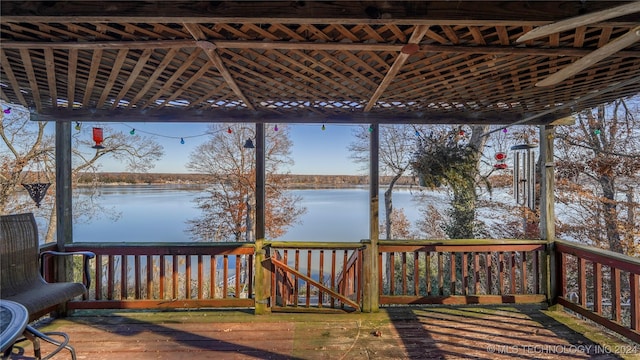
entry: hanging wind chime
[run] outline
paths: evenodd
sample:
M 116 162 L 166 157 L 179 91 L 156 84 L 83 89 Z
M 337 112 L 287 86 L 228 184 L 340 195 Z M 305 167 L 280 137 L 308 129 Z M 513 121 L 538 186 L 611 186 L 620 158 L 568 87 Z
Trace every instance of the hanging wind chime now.
M 512 146 L 511 149 L 514 153 L 513 177 L 514 197 L 518 205 L 525 206 L 532 210 L 535 210 L 535 153 L 533 150 L 536 145 L 526 144 Z
M 42 207 L 41 206 L 41 202 L 45 196 L 47 191 L 51 184 L 50 182 L 44 182 L 40 181 L 41 172 L 42 172 L 44 168 L 41 164 L 39 157 L 37 157 L 36 160 L 37 167 L 36 170 L 36 181 L 32 183 L 23 183 L 21 184 L 27 191 L 29 195 L 35 203 L 38 208 Z

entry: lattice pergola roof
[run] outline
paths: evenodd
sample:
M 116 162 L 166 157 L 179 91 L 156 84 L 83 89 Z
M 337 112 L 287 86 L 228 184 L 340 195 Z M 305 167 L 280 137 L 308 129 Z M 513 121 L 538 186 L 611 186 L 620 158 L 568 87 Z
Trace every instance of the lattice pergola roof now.
M 375 2 L 368 1 L 298 2 L 75 1 L 71 2 L 1 1 L 0 97 L 4 100 L 33 108 L 35 119 L 78 121 L 209 121 L 228 122 L 461 123 L 509 124 L 529 119 L 532 124 L 549 123 L 570 113 L 640 92 L 640 46 L 638 42 L 602 60 L 557 85 L 537 88 L 535 83 L 624 34 L 640 23 L 639 12 L 516 44 L 515 39 L 541 25 L 627 3 L 606 1 L 494 2 L 473 1 Z

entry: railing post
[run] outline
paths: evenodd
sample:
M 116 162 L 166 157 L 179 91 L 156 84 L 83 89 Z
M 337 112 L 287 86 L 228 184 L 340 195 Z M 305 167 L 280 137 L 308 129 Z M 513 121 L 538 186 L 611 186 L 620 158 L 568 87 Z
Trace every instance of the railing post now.
M 255 278 L 255 314 L 260 315 L 272 313 L 271 312 L 271 280 L 272 265 L 267 256 L 267 249 L 264 245 L 264 239 L 260 238 L 255 240 L 255 254 L 254 258 Z
M 553 147 L 554 141 L 555 127 L 551 125 L 542 125 L 540 128 L 540 167 L 541 177 L 540 192 L 540 235 L 541 239 L 547 240 L 545 263 L 542 268 L 543 290 L 547 297 L 548 304 L 552 305 L 556 303 L 556 299 L 558 295 L 556 277 L 557 277 L 556 260 L 556 256 L 554 243 L 555 239 L 555 220 L 554 197 L 554 154 Z

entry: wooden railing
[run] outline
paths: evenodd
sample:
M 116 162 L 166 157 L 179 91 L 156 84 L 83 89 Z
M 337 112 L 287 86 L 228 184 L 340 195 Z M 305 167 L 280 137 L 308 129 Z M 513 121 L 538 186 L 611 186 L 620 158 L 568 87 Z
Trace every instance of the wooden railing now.
M 272 311 L 303 309 L 309 310 L 336 309 L 359 309 L 360 292 L 355 290 L 360 288 L 358 273 L 352 274 L 357 280 L 353 283 L 349 283 L 344 275 L 346 269 L 356 270 L 356 265 L 350 266 L 349 260 L 353 255 L 360 252 L 363 247 L 362 243 L 326 243 L 304 242 L 268 242 L 267 245 L 270 249 L 272 262 L 275 268 L 272 273 L 271 296 Z
M 583 245 L 557 240 L 554 244 L 555 249 L 557 274 L 557 303 L 636 342 L 640 343 L 640 259 L 611 252 Z
M 547 299 L 542 290 L 542 267 L 547 243 L 543 241 L 527 240 L 497 240 L 395 241 L 380 241 L 378 259 L 380 299 L 380 304 L 470 304 L 543 302 Z
M 378 249 L 379 304 L 384 305 L 409 304 L 471 304 L 544 302 L 557 303 L 634 341 L 640 342 L 640 259 L 560 240 L 549 243 L 537 240 L 479 240 L 463 240 L 379 241 Z M 113 244 L 75 243 L 66 246 L 67 251 L 92 251 L 97 255 L 92 265 L 92 284 L 87 298 L 70 302 L 69 309 L 108 308 L 254 307 L 254 243 L 163 243 Z M 270 308 L 275 311 L 358 310 L 362 303 L 363 253 L 369 243 L 266 242 L 272 268 L 270 282 Z M 45 263 L 45 278 L 52 279 L 54 268 L 51 263 Z
M 153 243 L 119 244 L 75 243 L 66 247 L 68 251 L 90 250 L 96 254 L 92 275 L 93 279 L 88 298 L 83 301 L 74 301 L 69 304 L 70 309 L 105 308 L 183 308 L 206 307 L 248 307 L 254 305 L 253 292 L 253 268 L 254 245 L 245 243 Z

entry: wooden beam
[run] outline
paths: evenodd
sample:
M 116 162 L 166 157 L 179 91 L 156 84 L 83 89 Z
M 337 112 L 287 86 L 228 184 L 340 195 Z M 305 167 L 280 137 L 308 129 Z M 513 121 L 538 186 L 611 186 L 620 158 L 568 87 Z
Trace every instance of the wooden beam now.
M 369 112 L 373 107 L 384 92 L 391 83 L 406 61 L 416 50 L 417 46 L 408 51 L 400 52 L 378 87 L 373 94 L 364 109 L 365 112 Z M 408 45 L 418 45 L 428 30 L 428 26 L 421 25 L 415 28 L 408 42 Z
M 297 2 L 281 1 L 252 2 L 250 7 L 244 1 L 222 1 L 218 2 L 196 1 L 174 1 L 161 3 L 133 1 L 110 1 L 106 4 L 94 1 L 57 2 L 43 1 L 26 1 L 3 0 L 1 22 L 96 22 L 112 23 L 116 22 L 135 23 L 145 22 L 168 23 L 250 23 L 319 24 L 343 24 L 364 23 L 368 24 L 433 25 L 524 25 L 537 26 L 579 15 L 585 12 L 594 12 L 627 3 L 623 1 L 536 1 L 532 2 L 512 1 L 396 1 L 375 1 L 371 2 L 341 1 L 324 2 L 316 1 Z M 634 22 L 635 18 L 628 16 L 616 20 Z
M 215 46 L 209 42 L 205 41 L 203 33 L 197 24 L 184 24 L 184 27 L 189 31 L 196 41 L 198 46 L 202 49 L 220 73 L 227 83 L 228 85 L 240 100 L 251 110 L 256 109 L 250 101 L 244 94 L 224 64 L 222 59 L 215 50 Z
M 10 89 L 15 90 L 20 88 L 18 81 L 8 60 L 4 51 L 0 51 L 0 65 L 2 66 L 2 70 L 6 75 L 8 81 L 11 85 Z M 23 95 L 21 91 L 13 91 L 20 104 L 26 107 L 28 107 L 26 100 Z M 7 99 L 4 95 L 2 99 Z
M 20 49 L 20 56 L 22 63 L 24 67 L 24 72 L 26 73 L 31 91 L 32 91 L 36 109 L 39 111 L 41 111 L 43 107 L 42 105 L 38 83 L 36 74 L 34 70 L 29 50 L 25 49 Z
M 400 52 L 405 44 L 370 43 L 318 42 L 268 41 L 234 40 L 207 40 L 203 42 L 191 40 L 144 40 L 140 41 L 110 41 L 78 42 L 4 41 L 2 47 L 6 49 L 68 49 L 91 50 L 100 49 L 104 50 L 119 49 L 172 49 L 196 47 L 206 47 L 207 42 L 211 48 L 230 49 L 294 50 L 337 51 L 350 51 L 354 52 L 367 51 L 374 51 L 378 52 L 391 51 Z M 560 48 L 515 46 L 441 45 L 423 44 L 418 47 L 418 52 L 437 53 L 459 53 L 511 55 L 552 56 L 566 56 L 581 57 L 591 53 L 593 49 L 569 48 Z M 615 53 L 609 56 L 624 58 L 630 57 L 635 58 L 640 56 L 640 52 L 629 50 Z
M 179 109 L 166 107 L 161 109 L 116 109 L 112 110 L 104 109 L 48 109 L 32 115 L 32 121 L 61 121 L 65 119 L 69 121 L 90 122 L 140 122 L 143 118 L 145 122 L 176 123 L 182 122 L 203 123 L 292 123 L 307 124 L 311 123 L 368 124 L 485 124 L 510 125 L 524 118 L 532 118 L 532 114 L 523 113 L 479 112 L 457 112 L 445 113 L 407 112 L 397 113 L 392 110 L 383 112 L 357 112 L 329 113 L 325 114 L 303 110 L 276 112 L 272 111 L 185 109 Z M 558 111 L 560 112 L 534 117 L 526 125 L 540 125 L 547 124 L 561 117 L 569 115 L 568 111 Z

